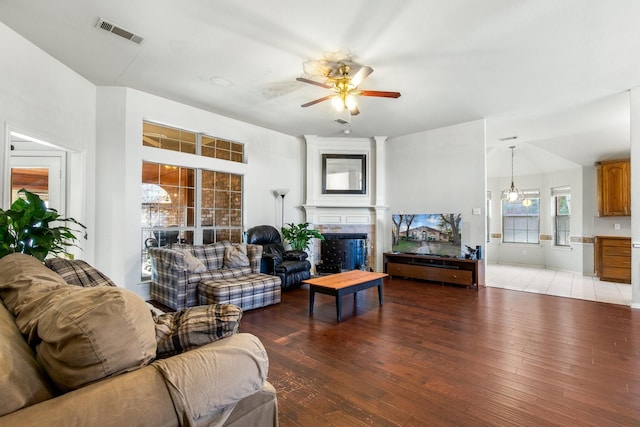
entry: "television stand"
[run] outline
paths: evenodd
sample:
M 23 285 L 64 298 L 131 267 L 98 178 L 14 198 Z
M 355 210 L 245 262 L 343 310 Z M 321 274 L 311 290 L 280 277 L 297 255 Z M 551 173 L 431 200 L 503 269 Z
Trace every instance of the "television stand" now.
M 461 285 L 478 290 L 480 286 L 485 287 L 484 262 L 476 260 L 452 257 L 447 257 L 401 253 L 384 253 L 384 272 L 391 276 L 407 278 L 427 280 L 427 281 Z

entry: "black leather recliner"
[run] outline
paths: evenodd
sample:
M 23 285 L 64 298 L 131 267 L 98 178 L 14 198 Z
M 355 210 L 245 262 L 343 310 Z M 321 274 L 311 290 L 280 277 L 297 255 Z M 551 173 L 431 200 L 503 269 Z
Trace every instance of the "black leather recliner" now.
M 261 264 L 261 272 L 269 274 L 277 275 L 281 278 L 282 290 L 286 290 L 301 286 L 301 281 L 310 278 L 311 263 L 305 258 L 309 257 L 305 251 L 286 251 L 281 240 L 280 234 L 276 228 L 269 225 L 260 225 L 249 229 L 247 233 L 247 243 L 251 244 L 255 244 L 263 246 L 263 256 Z

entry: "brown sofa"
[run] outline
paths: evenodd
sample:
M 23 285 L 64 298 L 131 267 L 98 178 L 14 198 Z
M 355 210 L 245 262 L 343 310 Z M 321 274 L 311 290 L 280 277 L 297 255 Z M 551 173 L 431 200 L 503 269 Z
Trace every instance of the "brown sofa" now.
M 268 366 L 267 353 L 256 336 L 240 333 L 164 359 L 156 359 L 156 333 L 153 318 L 144 301 L 134 294 L 121 288 L 108 286 L 88 288 L 70 285 L 34 258 L 19 253 L 0 258 L 0 357 L 0 426 L 203 426 L 277 426 L 276 390 L 266 381 Z

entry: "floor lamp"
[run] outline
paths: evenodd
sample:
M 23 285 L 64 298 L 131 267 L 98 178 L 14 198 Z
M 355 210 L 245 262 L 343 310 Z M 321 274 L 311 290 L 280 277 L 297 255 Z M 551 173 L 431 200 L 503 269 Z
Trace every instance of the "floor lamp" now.
M 289 190 L 288 188 L 282 188 L 274 190 L 276 191 L 274 192 L 281 197 L 281 227 L 284 227 L 284 199 Z

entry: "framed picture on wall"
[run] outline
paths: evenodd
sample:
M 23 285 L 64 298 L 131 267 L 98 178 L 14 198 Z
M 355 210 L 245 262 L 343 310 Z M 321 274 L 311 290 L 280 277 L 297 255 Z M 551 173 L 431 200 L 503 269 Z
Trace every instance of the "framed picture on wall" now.
M 366 154 L 322 154 L 322 194 L 366 194 Z

